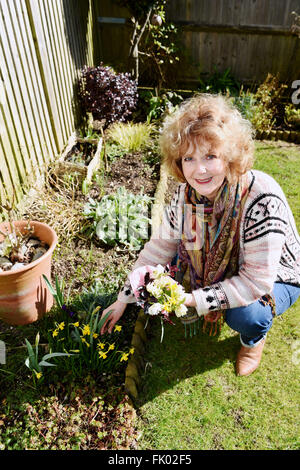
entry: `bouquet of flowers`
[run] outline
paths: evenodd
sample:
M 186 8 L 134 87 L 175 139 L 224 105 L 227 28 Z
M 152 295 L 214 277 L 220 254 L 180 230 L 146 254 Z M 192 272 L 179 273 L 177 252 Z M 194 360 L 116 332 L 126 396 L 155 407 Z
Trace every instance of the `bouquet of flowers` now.
M 141 306 L 144 310 L 145 314 L 159 316 L 161 320 L 162 332 L 161 340 L 162 342 L 164 332 L 163 323 L 166 322 L 174 325 L 170 318 L 171 314 L 180 317 L 186 316 L 187 308 L 184 304 L 185 300 L 185 292 L 182 286 L 174 279 L 175 273 L 178 269 L 175 267 L 167 265 L 165 268 L 160 265 L 154 267 L 147 265 L 133 271 L 129 277 L 130 282 L 135 296 L 137 300 L 137 305 Z

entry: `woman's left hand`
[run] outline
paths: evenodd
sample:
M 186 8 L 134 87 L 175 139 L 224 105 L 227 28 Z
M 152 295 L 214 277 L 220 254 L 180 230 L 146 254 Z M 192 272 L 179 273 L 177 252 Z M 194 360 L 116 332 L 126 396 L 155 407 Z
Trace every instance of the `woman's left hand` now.
M 185 306 L 188 307 L 196 307 L 196 302 L 193 294 L 186 294 L 186 299 L 184 303 Z

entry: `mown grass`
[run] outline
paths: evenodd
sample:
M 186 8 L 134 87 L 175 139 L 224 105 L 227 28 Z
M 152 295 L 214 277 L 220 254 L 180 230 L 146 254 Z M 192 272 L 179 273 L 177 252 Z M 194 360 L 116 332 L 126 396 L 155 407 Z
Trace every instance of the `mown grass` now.
M 139 443 L 139 449 L 186 450 L 202 449 L 250 450 L 265 449 L 300 449 L 299 407 L 300 329 L 299 323 L 300 300 L 285 314 L 275 320 L 272 328 L 269 332 L 261 364 L 258 370 L 249 377 L 237 377 L 234 370 L 236 355 L 240 347 L 239 336 L 225 324 L 219 337 L 210 337 L 201 331 L 197 336 L 185 339 L 183 326 L 177 321 L 176 326 L 168 326 L 165 330 L 163 343 L 160 343 L 160 324 L 154 321 L 150 325 L 150 339 L 147 344 L 145 371 L 137 405 L 140 418 L 139 425 L 141 436 Z M 256 146 L 256 160 L 255 167 L 272 175 L 282 187 L 286 194 L 295 216 L 298 227 L 300 229 L 299 192 L 299 166 L 300 154 L 299 147 L 276 143 L 258 142 Z

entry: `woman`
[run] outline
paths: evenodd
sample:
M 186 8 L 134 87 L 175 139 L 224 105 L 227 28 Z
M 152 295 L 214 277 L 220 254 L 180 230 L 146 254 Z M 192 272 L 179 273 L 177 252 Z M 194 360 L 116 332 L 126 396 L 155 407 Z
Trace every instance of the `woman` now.
M 161 135 L 161 149 L 165 164 L 171 174 L 181 182 L 164 214 L 159 233 L 152 234 L 150 241 L 146 243 L 132 269 L 145 265 L 165 265 L 173 260 L 175 254 L 183 283 L 189 281 L 190 291 L 187 295 L 185 305 L 196 309 L 197 317 L 204 315 L 205 324 L 217 324 L 222 318 L 234 330 L 240 333 L 241 347 L 237 357 L 236 368 L 237 375 L 249 375 L 258 367 L 264 346 L 266 335 L 272 325 L 273 317 L 281 314 L 296 301 L 300 293 L 300 241 L 294 219 L 283 191 L 273 178 L 262 172 L 252 169 L 254 145 L 250 123 L 221 95 L 196 95 L 182 104 L 176 112 L 166 118 Z M 104 311 L 103 315 L 112 310 L 101 332 L 111 332 L 114 325 L 123 314 L 127 304 L 135 301 L 128 279 L 115 304 Z M 185 318 L 187 323 L 196 320 L 194 316 Z

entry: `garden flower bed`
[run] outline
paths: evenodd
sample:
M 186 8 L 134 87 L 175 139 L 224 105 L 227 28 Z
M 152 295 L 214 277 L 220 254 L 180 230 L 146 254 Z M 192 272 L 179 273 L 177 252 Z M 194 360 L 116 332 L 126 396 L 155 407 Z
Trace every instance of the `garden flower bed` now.
M 135 249 L 123 243 L 105 243 L 95 235 L 95 230 L 91 230 L 94 221 L 83 210 L 92 199 L 98 205 L 107 196 L 114 197 L 120 190 L 140 198 L 141 193 L 153 199 L 159 176 L 159 164 L 152 159 L 149 164 L 145 159 L 148 151 L 131 153 L 127 152 L 110 160 L 109 172 L 104 174 L 98 171 L 85 195 L 78 182 L 67 177 L 54 178 L 50 170 L 44 192 L 30 198 L 22 214 L 24 218 L 43 220 L 54 228 L 58 235 L 59 242 L 53 257 L 51 283 L 57 295 L 55 307 L 42 320 L 23 327 L 16 327 L 0 322 L 0 338 L 6 349 L 6 364 L 1 364 L 0 449 L 86 449 L 135 448 L 136 440 L 133 423 L 135 413 L 124 389 L 126 365 L 134 353 L 131 342 L 138 311 L 133 305 L 129 306 L 112 334 L 100 337 L 98 328 L 102 309 L 112 303 L 146 239 Z

